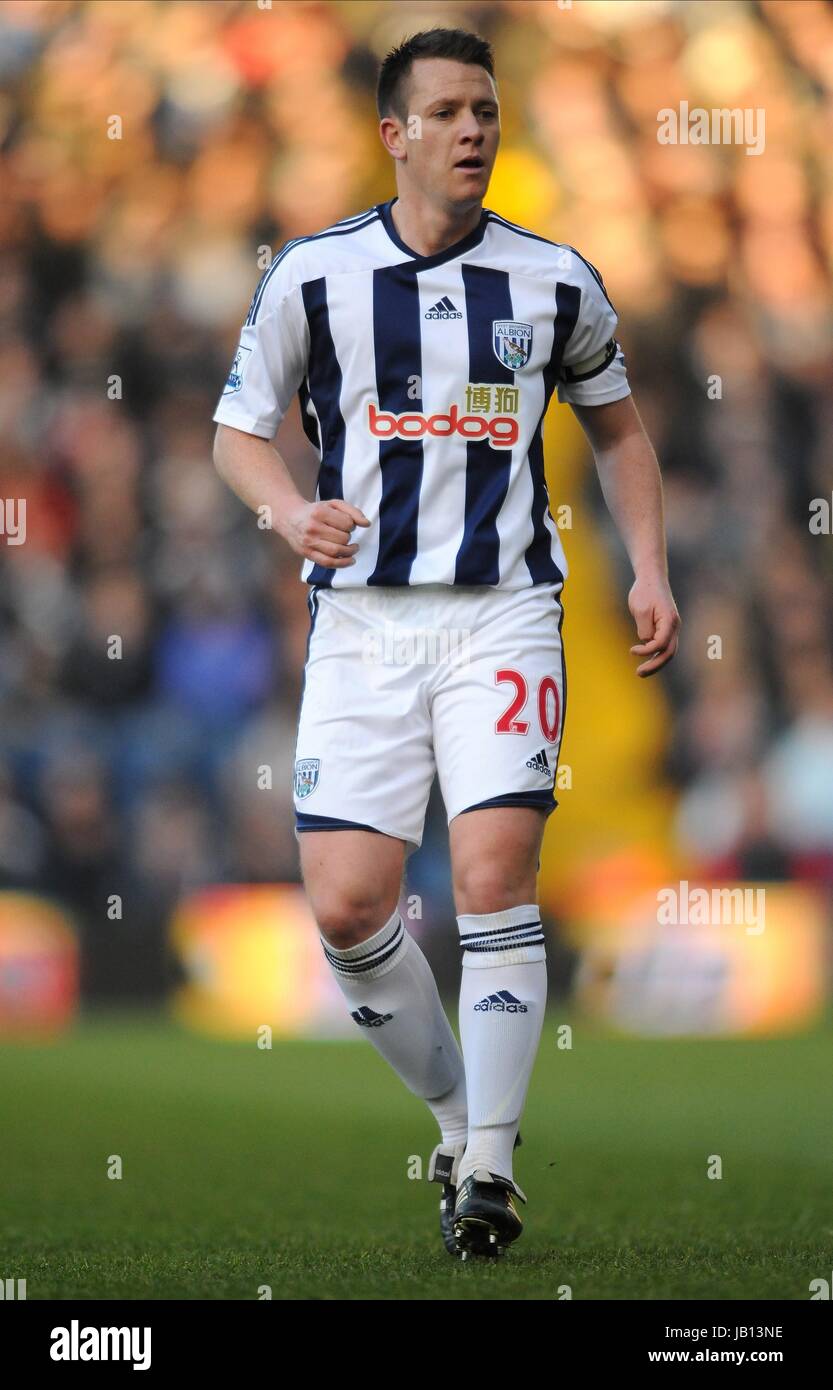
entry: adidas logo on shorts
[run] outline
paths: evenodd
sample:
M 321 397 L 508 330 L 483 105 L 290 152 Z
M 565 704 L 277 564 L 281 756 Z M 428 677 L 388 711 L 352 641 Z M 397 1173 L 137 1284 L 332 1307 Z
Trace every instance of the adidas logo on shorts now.
M 523 1013 L 528 1011 L 528 1006 L 519 1000 L 507 990 L 502 990 L 486 997 L 474 1006 L 475 1011 Z
M 546 750 L 542 749 L 526 762 L 526 766 L 531 769 L 539 772 L 551 779 L 554 775 L 548 761 Z
M 376 1027 L 381 1026 L 392 1019 L 393 1015 L 389 1013 L 384 1015 L 378 1013 L 366 1006 L 362 1006 L 361 1008 L 351 1013 L 351 1017 L 361 1026 Z

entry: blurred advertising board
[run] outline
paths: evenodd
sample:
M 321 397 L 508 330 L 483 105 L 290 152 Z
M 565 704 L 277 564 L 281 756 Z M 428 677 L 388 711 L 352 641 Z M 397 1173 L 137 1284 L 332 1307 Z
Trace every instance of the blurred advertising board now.
M 302 889 L 293 884 L 219 886 L 193 892 L 180 902 L 171 924 L 172 943 L 188 978 L 175 997 L 173 1010 L 180 1021 L 200 1031 L 232 1038 L 254 1038 L 260 1029 L 270 1028 L 273 1036 L 318 1038 L 353 1037 L 358 1032 L 324 958 L 317 927 Z
M 824 894 L 808 885 L 681 882 L 624 898 L 612 888 L 608 902 L 603 891 L 595 893 L 592 908 L 573 920 L 571 935 L 581 954 L 576 981 L 576 1000 L 586 1012 L 624 1032 L 644 1036 L 767 1036 L 802 1031 L 819 1018 L 829 995 L 828 971 L 830 910 Z
M 70 917 L 48 900 L 23 892 L 3 891 L 0 895 L 0 1039 L 21 1036 L 41 1036 L 59 1032 L 71 1022 L 77 1009 L 79 973 L 77 941 Z

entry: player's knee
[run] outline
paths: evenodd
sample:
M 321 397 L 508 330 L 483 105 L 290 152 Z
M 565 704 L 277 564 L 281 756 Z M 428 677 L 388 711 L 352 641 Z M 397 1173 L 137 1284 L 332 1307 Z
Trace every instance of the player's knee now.
M 458 912 L 462 914 L 487 914 L 508 909 L 514 906 L 535 901 L 536 883 L 535 871 L 525 866 L 503 865 L 495 862 L 483 861 L 460 867 L 455 874 L 455 895 Z
M 379 931 L 389 919 L 394 909 L 395 903 L 389 906 L 376 895 L 353 893 L 343 893 L 336 896 L 325 897 L 314 904 L 314 914 L 321 934 L 335 949 L 345 949 L 358 944 Z

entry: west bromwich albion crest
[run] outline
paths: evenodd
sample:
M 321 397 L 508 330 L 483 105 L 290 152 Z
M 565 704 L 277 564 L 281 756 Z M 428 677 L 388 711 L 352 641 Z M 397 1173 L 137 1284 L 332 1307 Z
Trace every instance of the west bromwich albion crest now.
M 320 767 L 320 759 L 316 758 L 296 760 L 294 782 L 296 795 L 300 800 L 308 797 L 315 789 L 318 784 Z
M 529 360 L 532 346 L 533 328 L 531 324 L 507 320 L 493 321 L 493 349 L 498 360 L 505 366 L 513 370 L 517 370 L 525 366 Z

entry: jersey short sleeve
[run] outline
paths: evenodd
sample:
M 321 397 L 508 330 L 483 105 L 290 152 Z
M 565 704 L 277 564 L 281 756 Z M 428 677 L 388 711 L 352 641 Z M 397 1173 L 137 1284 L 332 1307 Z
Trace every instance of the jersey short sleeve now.
M 267 439 L 273 438 L 305 375 L 308 352 L 308 334 L 300 286 L 293 279 L 291 253 L 287 250 L 280 255 L 261 279 L 254 294 L 227 380 L 213 417 L 215 421 Z
M 623 353 L 614 335 L 618 322 L 618 316 L 605 291 L 601 279 L 593 267 L 583 261 L 582 290 L 578 319 L 564 351 L 557 391 L 559 401 L 579 405 L 605 404 L 625 397 L 630 394 Z

